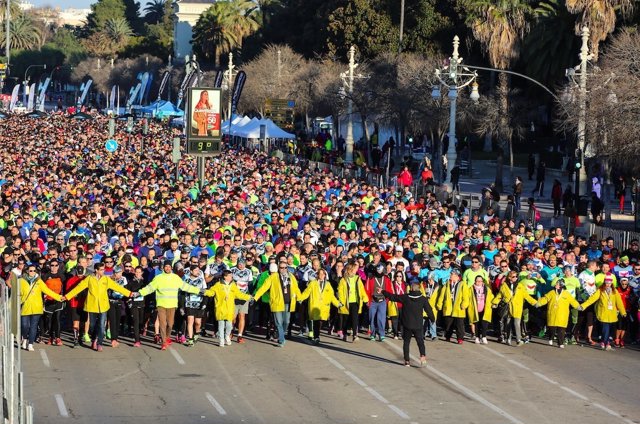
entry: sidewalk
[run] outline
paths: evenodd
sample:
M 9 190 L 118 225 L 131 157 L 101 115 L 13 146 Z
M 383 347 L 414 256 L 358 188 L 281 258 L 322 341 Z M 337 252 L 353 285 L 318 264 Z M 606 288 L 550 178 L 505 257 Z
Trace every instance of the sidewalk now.
M 473 161 L 472 177 L 461 176 L 460 181 L 461 193 L 480 195 L 483 188 L 488 186 L 495 181 L 496 166 L 494 161 Z M 551 169 L 547 169 L 543 193 L 543 197 L 533 196 L 542 216 L 542 222 L 545 227 L 563 224 L 564 220 L 555 220 L 552 224 L 553 210 L 553 204 L 550 196 L 554 180 L 558 179 L 562 184 L 563 192 L 568 184 L 574 185 L 562 171 Z M 535 174 L 533 180 L 528 180 L 528 173 L 526 168 L 520 167 L 513 167 L 513 177 L 507 164 L 503 171 L 503 190 L 500 203 L 502 212 L 507 205 L 507 195 L 512 194 L 512 187 L 516 176 L 520 176 L 523 181 L 522 207 L 521 214 L 526 212 L 526 200 L 536 186 Z M 611 209 L 611 228 L 629 231 L 634 231 L 634 218 L 631 214 L 631 197 L 628 192 L 625 201 L 625 214 L 618 214 L 618 200 L 613 198 L 614 194 L 613 185 L 610 189 L 611 200 L 605 202 L 605 207 Z M 590 220 L 581 218 L 583 228 L 588 227 Z

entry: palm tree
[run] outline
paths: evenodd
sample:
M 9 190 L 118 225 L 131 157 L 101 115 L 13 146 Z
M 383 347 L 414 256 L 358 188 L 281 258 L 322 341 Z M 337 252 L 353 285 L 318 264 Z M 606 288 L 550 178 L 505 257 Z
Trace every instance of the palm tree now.
M 539 4 L 534 10 L 536 20 L 523 42 L 522 57 L 522 62 L 525 66 L 526 74 L 548 86 L 552 86 L 563 76 L 566 69 L 575 65 L 581 42 L 579 38 L 575 36 L 574 29 L 576 22 L 576 17 L 567 10 L 564 0 L 547 0 Z
M 598 59 L 599 43 L 605 40 L 608 35 L 614 31 L 616 23 L 616 13 L 620 12 L 624 15 L 630 14 L 634 2 L 630 0 L 566 0 L 567 9 L 572 13 L 577 13 L 581 14 L 580 20 L 576 26 L 576 34 L 580 34 L 583 26 L 588 26 L 590 33 L 590 40 L 591 42 L 590 51 L 594 56 L 594 61 Z
M 11 48 L 16 49 L 24 49 L 29 50 L 38 48 L 42 45 L 43 35 L 41 29 L 36 25 L 34 23 L 31 18 L 23 14 L 18 14 L 13 16 L 10 23 L 11 38 L 10 43 Z M 0 44 L 3 48 L 6 44 L 5 27 L 3 24 L 0 28 Z
M 485 48 L 492 66 L 499 69 L 507 69 L 519 58 L 521 41 L 529 29 L 529 18 L 533 12 L 527 0 L 469 0 L 467 24 L 471 27 L 474 36 Z M 506 74 L 499 73 L 499 81 L 498 94 L 500 99 L 501 119 L 498 134 L 498 141 L 503 151 L 498 158 L 496 170 L 496 184 L 500 190 L 502 186 L 503 155 L 509 154 L 510 166 L 513 167 L 513 155 L 511 143 L 512 132 L 508 123 L 509 103 L 509 80 Z
M 227 24 L 230 30 L 236 34 L 238 41 L 238 46 L 236 47 L 242 48 L 242 43 L 244 38 L 254 33 L 260 28 L 261 22 L 261 14 L 256 3 L 250 0 L 232 0 L 228 2 L 230 10 Z
M 260 25 L 260 13 L 253 1 L 243 0 L 230 0 L 215 3 L 201 15 L 194 28 L 193 44 L 197 47 L 206 58 L 213 58 L 216 65 L 221 65 L 220 57 L 236 48 L 241 48 L 243 39 L 256 31 Z
M 130 37 L 134 34 L 129 24 L 125 18 L 111 18 L 106 21 L 105 28 L 105 34 L 109 40 L 114 46 L 116 50 L 125 45 Z
M 145 21 L 150 24 L 155 24 L 162 21 L 165 13 L 165 2 L 169 0 L 154 0 L 148 3 L 144 9 L 145 14 L 144 17 Z

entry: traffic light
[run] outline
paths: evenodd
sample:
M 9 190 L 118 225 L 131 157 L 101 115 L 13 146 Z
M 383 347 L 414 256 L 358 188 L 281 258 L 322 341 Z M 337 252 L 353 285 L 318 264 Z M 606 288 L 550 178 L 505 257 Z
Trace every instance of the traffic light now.
M 578 170 L 582 167 L 582 152 L 579 148 L 575 150 L 575 169 Z

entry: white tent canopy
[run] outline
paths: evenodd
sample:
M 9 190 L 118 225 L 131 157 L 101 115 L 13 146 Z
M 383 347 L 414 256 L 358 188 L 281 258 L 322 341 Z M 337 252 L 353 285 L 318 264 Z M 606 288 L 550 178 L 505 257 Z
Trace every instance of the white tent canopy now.
M 230 131 L 231 135 L 251 139 L 256 139 L 260 138 L 260 129 L 261 125 L 265 126 L 265 138 L 294 139 L 296 135 L 288 133 L 280 128 L 272 121 L 268 119 L 260 119 L 254 118 L 250 119 L 246 116 L 239 119 L 233 118 Z M 222 123 L 222 129 L 224 133 L 229 133 L 229 129 L 228 120 Z

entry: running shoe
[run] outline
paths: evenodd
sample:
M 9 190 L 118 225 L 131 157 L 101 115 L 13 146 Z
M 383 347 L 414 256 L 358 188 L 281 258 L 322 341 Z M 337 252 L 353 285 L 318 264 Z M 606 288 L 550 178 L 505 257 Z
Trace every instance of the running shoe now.
M 133 347 L 141 347 L 141 343 L 139 342 L 135 342 L 133 345 Z
M 615 339 L 614 342 L 615 347 L 620 347 L 620 341 L 619 339 Z
M 47 345 L 52 345 L 53 343 L 53 339 L 46 339 L 44 343 Z
M 457 344 L 462 345 L 463 343 L 463 339 L 457 339 Z
M 376 339 L 376 337 L 373 333 L 370 337 L 371 342 L 372 341 L 375 341 Z
M 103 350 L 102 346 L 100 345 L 98 345 L 97 348 L 97 352 L 102 352 Z
M 474 339 L 475 344 L 479 344 L 481 343 L 479 338 L 477 337 L 475 337 L 475 341 Z
M 548 340 L 548 344 L 551 345 L 553 345 L 553 340 Z
M 600 347 L 603 351 L 605 348 L 605 344 L 604 343 L 600 343 Z
M 410 367 L 410 361 L 405 361 L 404 363 L 405 367 Z
M 219 345 L 220 347 L 224 347 L 225 346 L 225 342 L 224 339 L 221 338 L 219 341 Z
M 482 340 L 482 344 L 486 344 L 484 345 L 488 344 L 487 338 L 485 337 L 483 337 Z
M 91 343 L 91 339 L 89 335 L 86 332 L 84 335 L 83 333 L 82 340 L 83 342 L 89 344 L 87 343 Z
M 189 340 L 185 341 L 184 345 L 188 347 L 192 347 L 194 344 L 194 343 L 193 339 L 187 339 Z
M 196 334 L 195 336 L 194 334 L 193 340 L 194 344 L 199 340 L 200 336 Z
M 231 340 L 231 336 L 229 336 L 225 338 L 225 340 L 226 344 L 230 346 L 232 344 Z
M 23 339 L 21 345 L 22 349 L 26 350 L 27 348 L 27 339 Z
M 609 344 L 607 344 L 605 350 L 610 351 L 612 350 L 612 346 Z
M 110 329 L 107 329 L 106 331 L 105 338 L 107 339 L 111 339 L 111 334 Z
M 92 343 L 92 348 L 93 350 L 97 350 L 98 344 L 97 345 L 97 340 L 94 340 Z
M 35 350 L 32 344 L 28 344 L 27 350 L 30 351 L 35 351 Z
M 565 347 L 565 345 L 564 344 L 560 344 L 559 347 L 559 348 L 564 349 Z
M 58 346 L 63 346 L 63 343 L 61 339 L 60 338 L 56 338 L 55 341 L 55 345 Z
M 163 351 L 167 350 L 168 346 L 168 344 L 164 343 L 166 344 L 162 344 L 161 349 Z
M 238 336 L 237 339 L 237 343 L 242 344 L 246 343 L 245 342 L 244 338 L 242 336 Z
M 422 367 L 426 365 L 427 361 L 427 360 L 425 356 L 421 356 L 420 359 L 420 366 Z

